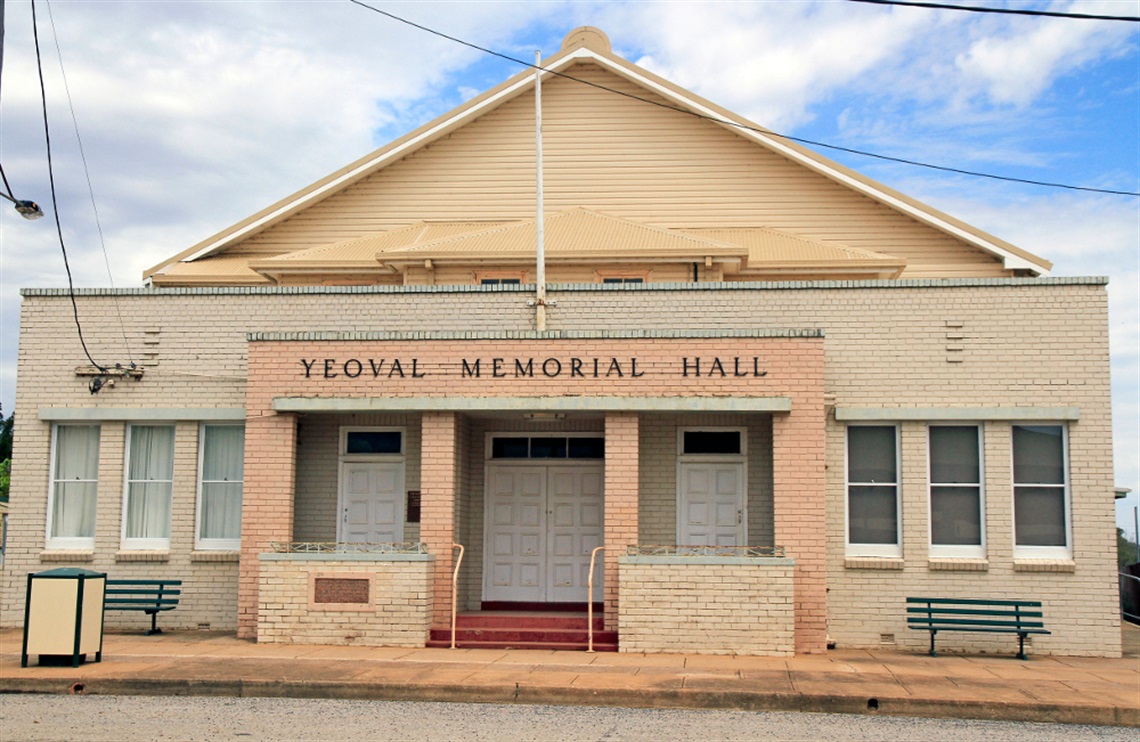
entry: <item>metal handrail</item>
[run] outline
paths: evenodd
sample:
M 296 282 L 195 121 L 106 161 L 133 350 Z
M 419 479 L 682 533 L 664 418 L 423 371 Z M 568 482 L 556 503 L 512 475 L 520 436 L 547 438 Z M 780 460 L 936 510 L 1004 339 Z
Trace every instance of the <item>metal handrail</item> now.
M 1118 586 L 1121 593 L 1120 597 L 1121 607 L 1121 615 L 1130 621 L 1136 623 L 1140 623 L 1140 615 L 1132 614 L 1124 610 L 1124 602 L 1123 587 L 1124 583 L 1119 578 L 1123 578 L 1140 583 L 1140 577 L 1118 570 Z
M 451 622 L 451 641 L 450 648 L 455 650 L 456 646 L 457 601 L 457 585 L 459 572 L 465 550 L 462 544 L 452 543 L 452 549 L 458 548 L 459 552 L 452 578 Z
M 599 546 L 592 550 L 591 556 L 588 580 L 588 594 L 587 598 L 588 612 L 588 647 L 587 652 L 592 653 L 595 651 L 593 647 L 594 641 L 593 606 L 594 605 L 593 590 L 595 563 L 598 552 L 606 550 L 604 546 Z

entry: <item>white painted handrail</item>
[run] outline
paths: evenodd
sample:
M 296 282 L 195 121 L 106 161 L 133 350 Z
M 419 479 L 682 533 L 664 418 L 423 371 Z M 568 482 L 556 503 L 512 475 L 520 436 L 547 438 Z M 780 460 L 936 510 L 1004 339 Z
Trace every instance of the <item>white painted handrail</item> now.
M 459 548 L 459 553 L 453 574 L 452 583 L 451 618 L 451 643 L 450 648 L 455 650 L 456 646 L 457 599 L 457 585 L 459 572 L 465 550 L 462 544 L 452 543 L 452 549 Z
M 588 652 L 592 653 L 595 651 L 593 647 L 594 639 L 593 609 L 594 601 L 594 592 L 593 588 L 594 580 L 595 562 L 598 552 L 604 551 L 605 546 L 599 546 L 592 550 L 588 580 L 588 598 L 587 602 L 588 606 Z

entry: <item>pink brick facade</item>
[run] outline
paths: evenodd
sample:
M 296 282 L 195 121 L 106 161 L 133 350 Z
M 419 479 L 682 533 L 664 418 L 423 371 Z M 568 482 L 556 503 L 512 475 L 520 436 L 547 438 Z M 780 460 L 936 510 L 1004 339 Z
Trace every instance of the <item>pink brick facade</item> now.
M 796 616 L 797 646 L 803 652 L 823 651 L 826 642 L 824 553 L 823 468 L 823 338 L 815 332 L 798 332 L 785 337 L 610 339 L 346 340 L 258 338 L 250 342 L 248 398 L 266 403 L 273 399 L 337 399 L 337 407 L 365 406 L 368 395 L 383 394 L 389 406 L 406 397 L 410 408 L 427 400 L 479 399 L 484 407 L 496 409 L 495 399 L 575 397 L 589 399 L 651 398 L 662 409 L 671 409 L 669 400 L 719 398 L 788 400 L 791 411 L 773 416 L 795 422 L 778 426 L 773 458 L 795 456 L 795 463 L 777 465 L 773 499 L 784 521 L 776 520 L 775 540 L 787 539 L 790 557 L 803 562 Z M 462 434 L 461 413 L 424 411 L 421 418 L 421 539 L 434 557 L 432 626 L 449 626 L 455 555 L 461 527 L 464 448 L 478 445 Z M 605 616 L 607 630 L 617 629 L 619 605 L 619 557 L 639 543 L 640 455 L 640 416 L 632 410 L 605 413 L 604 554 Z M 281 460 L 283 439 L 261 434 L 271 429 L 263 421 L 247 438 L 247 482 L 245 509 L 259 518 L 254 529 L 243 531 L 243 552 L 258 553 L 269 540 L 286 541 L 292 510 L 274 506 L 286 485 L 283 472 L 295 471 L 297 462 Z M 242 573 L 242 595 L 256 595 L 257 568 Z M 257 612 L 242 610 L 241 634 L 256 634 Z M 265 420 L 276 420 L 271 409 L 259 409 Z M 273 521 L 263 523 L 261 513 L 273 513 Z

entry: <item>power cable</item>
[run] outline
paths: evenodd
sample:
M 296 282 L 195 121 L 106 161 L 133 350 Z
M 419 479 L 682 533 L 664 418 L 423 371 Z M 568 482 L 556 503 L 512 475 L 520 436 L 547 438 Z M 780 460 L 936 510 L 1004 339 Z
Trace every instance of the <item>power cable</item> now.
M 1140 197 L 1140 191 L 1128 191 L 1098 188 L 1012 177 L 933 164 L 860 150 L 789 135 L 700 113 L 669 103 L 645 98 L 560 72 L 542 67 L 446 34 L 369 5 L 359 0 L 348 0 L 352 3 L 396 21 L 489 55 L 494 56 L 530 69 L 534 69 L 604 91 L 715 123 L 813 146 L 896 163 L 967 176 L 1045 187 L 1113 195 Z
M 37 26 L 36 5 L 35 0 L 31 0 L 34 42 L 41 95 L 43 118 L 52 209 L 68 281 L 68 287 L 79 340 L 88 361 L 102 372 L 108 370 L 93 359 L 85 342 L 79 316 L 71 272 L 67 255 L 59 214 L 53 168 L 50 133 L 41 55 Z M 92 382 L 92 393 L 99 391 Z
M 1106 15 L 1034 10 L 1028 9 L 1000 8 L 980 6 L 965 6 L 961 5 L 903 0 L 847 0 L 851 2 L 891 6 L 902 6 L 932 9 L 962 11 L 980 13 L 1003 14 L 1071 19 L 1132 22 L 1140 22 L 1140 16 L 1112 16 Z
M 65 72 L 59 38 L 55 25 L 50 0 L 45 0 L 52 32 L 55 42 L 64 89 L 72 119 L 80 156 L 84 171 L 98 235 L 111 288 L 114 289 L 114 281 L 90 174 L 90 171 L 84 149 L 73 101 Z M 121 332 L 131 367 L 136 367 L 126 331 L 122 311 L 118 297 L 113 295 L 113 301 L 119 321 Z

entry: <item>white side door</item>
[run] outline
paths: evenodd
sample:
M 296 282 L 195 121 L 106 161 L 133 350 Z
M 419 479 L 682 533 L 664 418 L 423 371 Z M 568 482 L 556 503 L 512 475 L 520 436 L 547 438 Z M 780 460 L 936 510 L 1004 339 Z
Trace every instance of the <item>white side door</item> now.
M 488 468 L 486 491 L 487 513 L 484 601 L 541 602 L 545 600 L 546 500 L 547 480 L 545 467 L 497 465 Z
M 744 462 L 683 462 L 679 464 L 678 531 L 678 544 L 701 546 L 737 546 L 746 544 L 744 525 Z
M 548 481 L 549 543 L 547 570 L 549 581 L 547 600 L 551 602 L 585 602 L 589 587 L 589 572 L 591 551 L 603 542 L 603 494 L 604 468 L 599 466 L 553 466 L 549 468 Z M 602 568 L 595 566 L 594 602 L 602 602 L 604 594 L 602 587 Z
M 363 543 L 403 542 L 404 530 L 404 462 L 363 463 L 345 462 L 341 465 L 340 488 L 340 521 L 338 525 L 338 541 Z

